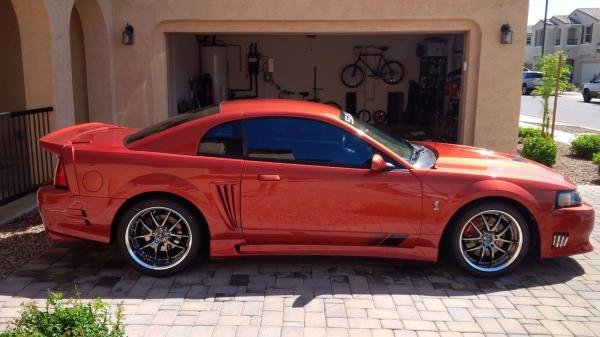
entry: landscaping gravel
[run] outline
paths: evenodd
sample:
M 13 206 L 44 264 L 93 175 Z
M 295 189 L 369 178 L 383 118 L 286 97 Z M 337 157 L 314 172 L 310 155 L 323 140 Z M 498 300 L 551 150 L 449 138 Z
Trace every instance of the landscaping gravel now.
M 6 278 L 12 271 L 25 264 L 33 258 L 43 255 L 52 244 L 47 235 L 38 212 L 36 210 L 15 219 L 8 223 L 0 226 L 0 279 Z
M 600 184 L 600 182 L 597 167 L 593 164 L 591 160 L 587 160 L 575 157 L 571 155 L 570 146 L 562 143 L 557 143 L 559 152 L 557 158 L 557 162 L 554 168 L 556 171 L 570 178 L 575 184 Z

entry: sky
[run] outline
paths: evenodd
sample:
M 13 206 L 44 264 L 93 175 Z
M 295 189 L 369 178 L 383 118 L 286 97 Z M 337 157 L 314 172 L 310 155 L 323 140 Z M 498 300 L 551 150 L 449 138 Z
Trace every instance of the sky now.
M 548 19 L 554 15 L 569 15 L 575 8 L 596 7 L 600 7 L 600 0 L 548 0 Z M 528 25 L 532 25 L 544 18 L 545 4 L 546 0 L 529 0 L 529 8 Z

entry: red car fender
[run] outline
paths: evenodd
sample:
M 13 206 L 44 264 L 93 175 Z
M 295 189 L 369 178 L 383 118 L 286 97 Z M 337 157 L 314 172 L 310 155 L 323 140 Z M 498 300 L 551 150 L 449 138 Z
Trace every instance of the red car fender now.
M 489 179 L 476 182 L 467 186 L 453 195 L 451 199 L 448 197 L 449 193 L 444 194 L 436 193 L 428 185 L 424 185 L 423 207 L 423 217 L 422 234 L 427 235 L 434 235 L 437 239 L 438 243 L 454 215 L 458 214 L 464 207 L 473 202 L 483 198 L 492 198 L 497 197 L 510 199 L 520 204 L 524 207 L 537 219 L 542 207 L 535 197 L 523 188 L 511 182 L 500 180 Z M 438 204 L 436 211 L 436 200 Z

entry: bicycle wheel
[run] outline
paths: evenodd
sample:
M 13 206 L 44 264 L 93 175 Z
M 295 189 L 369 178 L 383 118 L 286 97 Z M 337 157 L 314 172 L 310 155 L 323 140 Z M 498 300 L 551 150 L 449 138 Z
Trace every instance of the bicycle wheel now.
M 341 110 L 342 108 L 342 106 L 338 103 L 335 101 L 327 101 L 323 104 L 329 105 Z
M 387 120 L 387 112 L 383 110 L 376 110 L 373 114 L 373 118 L 376 123 L 378 124 L 382 124 L 386 122 Z
M 367 123 L 371 120 L 371 113 L 369 110 L 365 109 L 362 109 L 358 111 L 357 116 L 359 119 Z
M 404 75 L 404 67 L 400 62 L 396 61 L 388 61 L 382 66 L 380 76 L 384 82 L 391 85 L 399 83 L 403 79 Z
M 359 66 L 355 64 L 350 64 L 343 68 L 341 75 L 341 80 L 343 84 L 347 87 L 351 88 L 355 88 L 361 85 L 364 80 L 365 75 L 363 69 Z

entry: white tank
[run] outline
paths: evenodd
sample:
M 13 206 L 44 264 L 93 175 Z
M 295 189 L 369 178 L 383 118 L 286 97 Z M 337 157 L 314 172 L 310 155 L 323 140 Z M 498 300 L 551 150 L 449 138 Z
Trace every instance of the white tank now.
M 227 53 L 226 47 L 222 46 L 201 46 L 200 51 L 201 65 L 203 74 L 209 74 L 212 80 L 213 96 L 213 101 L 215 104 L 228 99 L 228 93 L 229 89 L 228 84 Z

